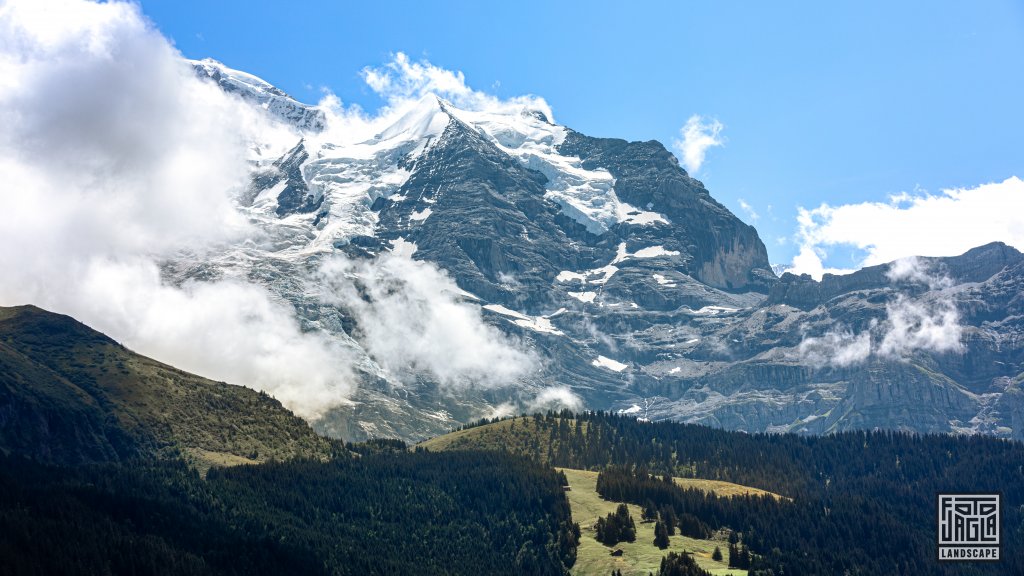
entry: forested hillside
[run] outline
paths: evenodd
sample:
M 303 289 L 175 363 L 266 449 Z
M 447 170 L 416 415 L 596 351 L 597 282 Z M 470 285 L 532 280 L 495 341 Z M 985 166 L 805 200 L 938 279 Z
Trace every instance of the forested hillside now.
M 276 575 L 285 574 L 563 574 L 575 559 L 577 531 L 571 522 L 561 474 L 530 459 L 504 452 L 410 453 L 402 442 L 379 441 L 350 446 L 322 437 L 272 397 L 243 387 L 210 381 L 138 355 L 71 318 L 28 307 L 0 308 L 0 575 L 101 574 L 117 575 L 174 574 Z
M 748 434 L 667 422 L 652 423 L 602 412 L 548 414 L 489 421 L 425 442 L 413 453 L 399 440 L 344 445 L 320 437 L 272 398 L 244 388 L 205 380 L 132 353 L 110 339 L 65 316 L 27 307 L 0 310 L 0 559 L 0 574 L 96 573 L 101 574 L 564 574 L 575 562 L 579 537 L 620 543 L 629 519 L 607 518 L 601 530 L 574 525 L 564 487 L 568 479 L 550 466 L 599 471 L 595 495 L 633 505 L 647 547 L 660 558 L 666 542 L 690 538 L 705 548 L 696 559 L 707 567 L 728 564 L 755 574 L 1024 574 L 1024 444 L 991 438 L 857 431 L 821 437 Z M 940 565 L 935 560 L 935 494 L 961 491 L 1002 492 L 1002 562 Z M 688 570 L 686 559 L 665 560 L 666 571 Z M 725 558 L 712 563 L 709 550 L 721 544 Z
M 738 546 L 751 552 L 753 573 L 790 574 L 1024 574 L 1024 444 L 983 437 L 925 436 L 891 432 L 853 432 L 821 437 L 747 434 L 676 423 L 652 423 L 599 412 L 587 414 L 550 414 L 483 423 L 421 444 L 428 449 L 449 450 L 484 447 L 509 450 L 555 466 L 603 470 L 597 490 L 611 500 L 673 509 L 675 517 L 693 516 L 709 531 L 727 527 L 736 533 Z M 1002 492 L 1003 502 L 1003 560 L 995 564 L 939 564 L 936 560 L 936 492 Z M 757 496 L 722 497 L 664 482 L 662 474 L 723 480 L 765 489 L 788 498 Z
M 257 575 L 306 574 L 342 575 L 351 574 L 563 574 L 575 557 L 575 543 L 560 473 L 507 452 L 411 453 L 403 451 L 367 452 L 363 457 L 325 462 L 302 460 L 210 470 L 205 480 L 181 461 L 116 463 L 57 468 L 14 457 L 0 458 L 0 575 L 43 574 L 217 574 Z

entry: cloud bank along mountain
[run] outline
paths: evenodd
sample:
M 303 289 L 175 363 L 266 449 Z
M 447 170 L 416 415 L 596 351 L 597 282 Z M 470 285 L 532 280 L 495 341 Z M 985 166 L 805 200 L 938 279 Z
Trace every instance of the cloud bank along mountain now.
M 365 71 L 368 83 L 388 95 L 391 103 L 377 118 L 339 107 L 332 97 L 323 104 L 330 123 L 297 127 L 325 130 L 323 135 L 305 134 L 294 125 L 266 113 L 267 102 L 253 102 L 204 80 L 130 3 L 8 2 L 0 13 L 0 108 L 4 219 L 0 229 L 1 301 L 6 304 L 28 302 L 73 315 L 144 353 L 199 374 L 264 389 L 308 419 L 347 402 L 358 382 L 349 367 L 356 363 L 353 343 L 299 320 L 291 301 L 245 271 L 176 277 L 172 271 L 183 262 L 217 262 L 242 246 L 256 250 L 276 241 L 237 205 L 249 185 L 252 165 L 263 156 L 278 157 L 303 136 L 358 142 L 405 114 L 406 99 L 432 88 L 487 107 L 502 104 L 466 89 L 459 76 L 397 58 L 391 67 L 402 67 L 399 82 L 383 71 Z M 386 255 L 372 264 L 328 262 L 319 269 L 317 278 L 331 277 L 335 291 L 324 300 L 355 304 L 367 347 L 384 368 L 404 377 L 425 369 L 447 386 L 508 384 L 533 366 L 537 358 L 481 321 L 478 307 L 461 301 L 451 282 L 435 268 L 397 255 Z M 353 287 L 339 280 L 356 276 L 372 298 L 372 305 L 353 297 Z
M 74 316 L 114 336 L 136 350 L 203 375 L 266 389 L 305 416 L 314 417 L 327 405 L 343 401 L 351 387 L 345 356 L 330 339 L 301 329 L 289 304 L 246 278 L 224 278 L 211 282 L 170 283 L 159 272 L 162 260 L 175 253 L 214 254 L 219 246 L 258 235 L 236 207 L 234 197 L 249 179 L 249 148 L 253 140 L 291 139 L 290 129 L 275 124 L 264 115 L 198 78 L 165 39 L 139 14 L 137 6 L 125 3 L 53 2 L 6 2 L 0 13 L 0 124 L 0 173 L 4 174 L 0 261 L 4 272 L 0 300 L 7 304 L 29 302 Z
M 0 260 L 4 273 L 0 297 L 5 304 L 29 302 L 70 314 L 111 334 L 137 350 L 189 370 L 266 389 L 306 416 L 315 416 L 323 405 L 342 400 L 350 387 L 344 357 L 330 340 L 301 330 L 289 305 L 244 278 L 173 285 L 161 277 L 159 263 L 163 257 L 184 250 L 200 253 L 254 234 L 231 197 L 249 179 L 248 148 L 253 136 L 285 131 L 213 86 L 198 80 L 176 51 L 128 4 L 7 2 L 0 17 L 4 89 L 0 90 L 0 118 L 5 128 L 0 135 L 0 170 L 4 175 Z

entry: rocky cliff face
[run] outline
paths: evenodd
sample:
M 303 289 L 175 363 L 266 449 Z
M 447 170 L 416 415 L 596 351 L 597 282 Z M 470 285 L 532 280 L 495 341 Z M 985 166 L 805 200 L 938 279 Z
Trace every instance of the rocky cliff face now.
M 546 177 L 505 154 L 484 136 L 459 119 L 452 117 L 436 145 L 416 160 L 409 178 L 393 198 L 379 205 L 379 240 L 391 242 L 400 237 L 417 245 L 416 258 L 434 262 L 454 275 L 460 287 L 485 300 L 533 313 L 552 305 L 548 292 L 560 270 L 574 268 L 594 260 L 599 249 L 591 246 L 572 246 L 572 240 L 586 234 L 576 222 L 561 214 L 557 206 L 544 200 Z M 449 115 L 444 105 L 438 104 L 438 114 Z
M 633 206 L 658 207 L 667 220 L 664 226 L 645 227 L 629 222 L 620 223 L 609 232 L 621 240 L 636 243 L 651 244 L 659 242 L 667 249 L 681 252 L 682 271 L 705 284 L 719 289 L 764 291 L 774 280 L 764 246 L 753 227 L 743 223 L 724 207 L 712 198 L 701 182 L 689 177 L 679 165 L 675 157 L 658 142 L 628 142 L 618 139 L 592 138 L 570 130 L 563 144 L 558 149 L 561 154 L 580 157 L 584 168 L 606 168 L 615 179 L 614 189 L 617 197 Z
M 360 383 L 352 402 L 315 423 L 321 430 L 348 438 L 394 435 L 414 440 L 498 411 L 535 409 L 544 390 L 577 396 L 588 409 L 622 410 L 645 418 L 676 419 L 744 430 L 822 433 L 853 428 L 885 428 L 1022 437 L 1024 256 L 1011 247 L 994 243 L 953 258 L 922 258 L 868 268 L 846 276 L 826 276 L 822 281 L 772 272 L 759 234 L 714 200 L 702 184 L 688 175 L 662 144 L 590 137 L 552 123 L 545 114 L 524 107 L 499 113 L 463 110 L 429 94 L 393 125 L 364 142 L 343 145 L 323 140 L 313 112 L 281 116 L 297 127 L 296 143 L 279 158 L 256 161 L 244 211 L 266 231 L 266 243 L 246 246 L 215 262 L 168 264 L 171 281 L 239 273 L 259 279 L 295 305 L 309 329 L 328 331 L 352 350 Z M 444 272 L 485 320 L 539 359 L 534 370 L 505 385 L 451 387 L 414 367 L 400 378 L 367 343 L 367 329 L 352 311 L 360 302 L 324 302 L 310 278 L 324 260 L 340 253 L 358 262 L 401 251 Z M 233 72 L 222 68 L 207 74 L 226 89 L 238 89 Z
M 796 276 L 789 272 L 782 274 L 781 281 L 773 285 L 769 295 L 768 304 L 784 303 L 804 309 L 808 309 L 822 304 L 838 296 L 859 290 L 879 289 L 896 284 L 906 287 L 913 287 L 921 278 L 889 278 L 890 264 L 867 267 L 847 275 L 825 274 L 821 281 L 815 281 L 807 275 Z M 1007 267 L 1015 265 L 1019 259 L 1018 250 L 1001 243 L 993 243 L 975 248 L 959 256 L 944 258 L 918 258 L 919 264 L 933 274 L 959 284 L 984 282 Z
M 990 244 L 953 258 L 916 259 L 914 275 L 893 274 L 906 264 L 896 263 L 874 267 L 846 276 L 826 276 L 821 282 L 785 274 L 761 306 L 738 314 L 733 339 L 754 341 L 747 352 L 700 382 L 701 395 L 687 389 L 682 400 L 669 401 L 656 412 L 661 415 L 690 410 L 690 419 L 750 430 L 781 430 L 818 433 L 854 428 L 891 428 L 935 432 L 981 432 L 1003 436 L 1021 437 L 1014 425 L 1020 411 L 1021 353 L 1021 291 L 1024 287 L 1024 255 L 1002 244 Z

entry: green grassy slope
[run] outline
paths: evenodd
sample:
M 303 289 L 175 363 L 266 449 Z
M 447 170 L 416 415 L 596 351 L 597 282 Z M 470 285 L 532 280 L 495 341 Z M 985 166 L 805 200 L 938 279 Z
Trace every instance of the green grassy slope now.
M 494 423 L 456 431 L 420 442 L 419 446 L 432 451 L 440 451 L 458 449 L 499 449 L 517 452 L 526 452 L 525 447 L 533 442 L 540 429 L 530 418 L 519 418 L 502 420 Z
M 297 457 L 326 458 L 339 451 L 338 444 L 319 436 L 303 421 L 268 396 L 246 388 L 204 379 L 132 352 L 111 339 L 66 316 L 54 314 L 32 306 L 0 308 L 0 451 L 6 454 L 22 454 L 44 462 L 63 464 L 122 460 L 142 456 L 169 456 L 180 453 L 203 470 L 211 465 L 239 464 Z
M 559 450 L 559 441 L 557 437 L 550 443 L 549 426 L 540 424 L 531 417 L 518 417 L 456 431 L 423 441 L 418 446 L 431 451 L 460 450 L 502 450 L 534 457 L 543 462 L 553 463 L 555 459 L 549 452 Z M 719 480 L 675 477 L 675 483 L 685 488 L 694 488 L 724 496 L 731 496 L 743 494 L 781 496 L 760 488 Z M 575 426 L 576 421 L 568 418 L 567 423 L 570 428 Z M 581 430 L 586 432 L 587 422 L 581 422 Z
M 624 576 L 634 575 L 645 576 L 652 572 L 657 574 L 662 557 L 671 551 L 691 553 L 700 567 L 716 575 L 746 575 L 746 571 L 729 568 L 726 562 L 719 562 L 711 559 L 714 548 L 718 546 L 724 554 L 728 548 L 727 534 L 721 533 L 708 540 L 694 539 L 677 534 L 670 537 L 670 545 L 665 551 L 653 546 L 654 534 L 654 522 L 641 522 L 642 509 L 638 506 L 629 504 L 630 513 L 636 522 L 637 537 L 635 542 L 622 542 L 610 547 L 598 542 L 595 537 L 594 525 L 599 517 L 603 517 L 615 511 L 617 503 L 602 499 L 596 491 L 597 472 L 566 469 L 559 469 L 566 475 L 570 488 L 567 494 L 570 504 L 573 521 L 581 526 L 581 539 L 572 573 L 578 575 L 609 574 L 614 570 L 621 570 Z M 618 557 L 610 556 L 614 549 L 621 549 L 624 553 Z

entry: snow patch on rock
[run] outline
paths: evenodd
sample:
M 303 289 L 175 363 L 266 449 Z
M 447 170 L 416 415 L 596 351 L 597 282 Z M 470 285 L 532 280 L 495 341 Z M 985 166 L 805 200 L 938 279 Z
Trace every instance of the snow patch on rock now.
M 498 314 L 505 316 L 508 321 L 520 327 L 532 330 L 539 333 L 545 333 L 555 335 L 564 335 L 564 333 L 556 328 L 551 322 L 551 318 L 559 314 L 562 310 L 550 315 L 544 316 L 529 316 L 497 304 L 489 304 L 482 307 L 485 309 Z
M 568 295 L 582 302 L 587 303 L 593 303 L 596 297 L 596 292 L 590 291 L 584 292 L 568 292 Z
M 591 364 L 596 367 L 605 368 L 615 372 L 621 372 L 626 369 L 628 365 L 606 357 L 600 354 L 597 359 L 593 360 Z

